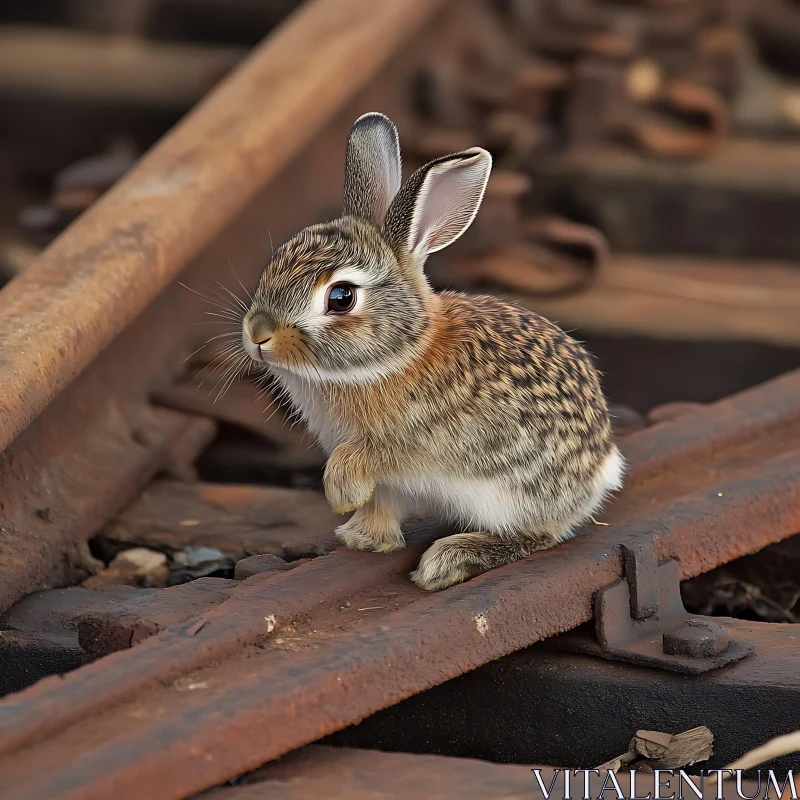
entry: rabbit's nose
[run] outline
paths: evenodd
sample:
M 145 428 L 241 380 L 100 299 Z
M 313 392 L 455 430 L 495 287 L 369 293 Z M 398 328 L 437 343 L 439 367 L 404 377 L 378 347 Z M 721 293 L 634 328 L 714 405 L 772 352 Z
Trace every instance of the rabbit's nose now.
M 270 346 L 269 344 L 275 334 L 269 320 L 264 315 L 257 313 L 248 313 L 244 320 L 243 325 L 242 341 L 245 349 L 252 359 L 258 362 L 265 361 L 265 352 Z
M 244 331 L 250 341 L 255 345 L 259 346 L 268 342 L 273 337 L 273 330 L 268 320 L 260 315 L 248 315 L 244 321 Z

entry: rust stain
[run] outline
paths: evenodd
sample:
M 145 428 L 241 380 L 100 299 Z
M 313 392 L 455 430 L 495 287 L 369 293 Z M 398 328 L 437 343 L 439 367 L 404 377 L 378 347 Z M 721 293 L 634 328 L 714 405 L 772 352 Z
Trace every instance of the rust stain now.
M 172 280 L 184 267 L 184 281 L 200 283 L 209 275 L 230 281 L 229 258 L 248 282 L 264 257 L 261 244 L 252 239 L 253 220 L 269 219 L 272 232 L 281 237 L 305 223 L 341 193 L 341 178 L 329 166 L 346 136 L 346 124 L 365 109 L 362 91 L 367 85 L 393 113 L 402 103 L 399 87 L 424 60 L 416 34 L 447 7 L 447 1 L 395 0 L 378 4 L 357 0 L 318 0 L 303 7 L 111 189 L 5 288 L 0 299 L 0 340 L 3 346 L 0 421 L 0 611 L 33 589 L 73 584 L 98 567 L 88 552 L 87 539 L 132 500 L 157 471 L 191 474 L 192 461 L 214 423 L 152 407 L 157 390 L 174 379 L 184 356 L 194 349 L 201 304 Z M 331 25 L 345 11 L 361 21 L 344 36 L 331 34 Z M 49 508 L 56 525 L 35 512 Z
M 358 91 L 445 2 L 390 0 L 376 4 L 363 0 L 317 0 L 293 16 L 223 82 L 123 178 L 2 291 L 0 334 L 6 355 L 3 403 L 7 412 L 0 417 L 0 448 L 6 447 L 167 285 L 196 254 L 319 133 L 335 112 Z M 343 16 L 360 22 L 336 33 Z M 70 320 L 54 335 L 53 320 Z
M 418 545 L 391 556 L 339 551 L 284 573 L 254 576 L 240 584 L 227 599 L 201 615 L 209 623 L 197 637 L 185 636 L 186 626 L 162 632 L 130 650 L 119 652 L 61 678 L 49 678 L 0 704 L 0 766 L 7 798 L 58 798 L 151 797 L 176 798 L 199 791 L 343 727 L 415 693 L 590 619 L 593 592 L 621 577 L 620 545 L 654 535 L 660 558 L 677 558 L 685 578 L 800 531 L 800 371 L 626 438 L 626 449 L 633 468 L 628 488 L 608 510 L 609 527 L 592 527 L 571 541 L 432 596 L 417 591 L 406 576 L 422 548 Z M 174 681 L 189 678 L 204 691 L 178 692 Z M 271 620 L 280 621 L 280 643 Z

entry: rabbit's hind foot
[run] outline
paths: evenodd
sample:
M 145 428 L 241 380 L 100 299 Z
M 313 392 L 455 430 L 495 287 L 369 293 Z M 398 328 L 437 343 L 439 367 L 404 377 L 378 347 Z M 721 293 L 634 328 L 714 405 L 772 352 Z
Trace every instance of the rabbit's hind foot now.
M 452 535 L 438 540 L 423 554 L 417 567 L 409 576 L 419 588 L 430 591 L 437 591 L 462 582 L 496 567 L 522 559 L 537 550 L 544 549 L 556 543 L 551 537 L 546 540 L 531 538 L 508 539 L 486 532 L 471 532 Z

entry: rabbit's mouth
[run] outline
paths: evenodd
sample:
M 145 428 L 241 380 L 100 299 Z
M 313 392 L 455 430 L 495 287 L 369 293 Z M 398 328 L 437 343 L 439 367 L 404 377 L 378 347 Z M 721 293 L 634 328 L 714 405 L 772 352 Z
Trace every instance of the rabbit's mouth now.
M 252 360 L 260 364 L 266 363 L 260 342 L 253 341 L 246 331 L 242 331 L 242 344 L 245 351 Z
M 242 341 L 246 353 L 258 364 L 279 367 L 294 372 L 307 373 L 317 370 L 317 359 L 299 329 L 295 325 L 275 330 L 266 330 L 263 326 L 259 327 L 246 322 L 242 334 Z

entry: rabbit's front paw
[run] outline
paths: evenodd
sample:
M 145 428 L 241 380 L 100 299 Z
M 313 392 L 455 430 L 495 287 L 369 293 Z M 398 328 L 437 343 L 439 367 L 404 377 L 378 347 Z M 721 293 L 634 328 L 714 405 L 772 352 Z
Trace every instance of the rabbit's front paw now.
M 376 482 L 368 476 L 364 453 L 352 445 L 342 445 L 335 449 L 327 463 L 324 476 L 324 487 L 327 500 L 335 513 L 343 514 L 360 508 L 366 504 L 372 496 Z
M 370 500 L 375 484 L 363 484 L 345 481 L 341 483 L 325 480 L 325 487 L 326 497 L 333 511 L 338 514 L 345 514 L 358 509 L 365 505 Z
M 363 550 L 389 553 L 401 549 L 405 546 L 405 541 L 398 521 L 390 515 L 381 512 L 374 500 L 358 510 L 351 519 L 336 530 L 336 538 L 350 550 Z

